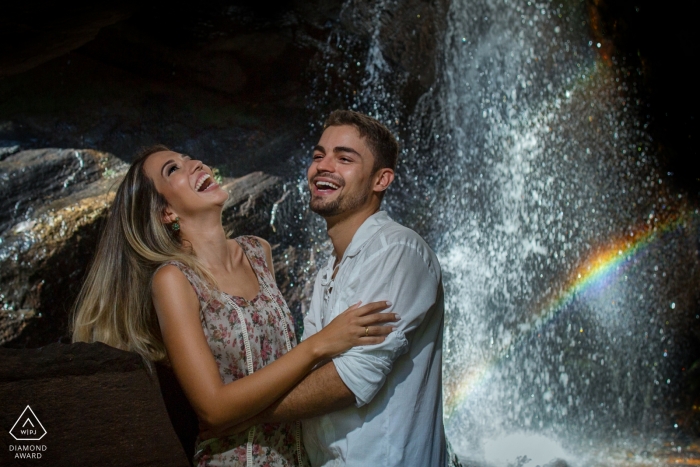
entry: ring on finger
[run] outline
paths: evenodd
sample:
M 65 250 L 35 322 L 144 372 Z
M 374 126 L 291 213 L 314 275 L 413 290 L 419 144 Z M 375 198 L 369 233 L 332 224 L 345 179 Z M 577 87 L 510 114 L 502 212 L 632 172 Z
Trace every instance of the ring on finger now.
M 366 327 L 365 330 L 365 337 L 368 337 L 369 333 L 369 327 Z

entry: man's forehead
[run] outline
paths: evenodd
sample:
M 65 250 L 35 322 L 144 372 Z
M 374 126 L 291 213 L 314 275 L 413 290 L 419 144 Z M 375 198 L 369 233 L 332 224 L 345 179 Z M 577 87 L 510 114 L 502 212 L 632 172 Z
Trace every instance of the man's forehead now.
M 359 131 L 354 126 L 348 125 L 343 125 L 341 126 L 330 126 L 325 129 L 320 139 L 318 144 L 322 146 L 327 150 L 333 150 L 334 147 L 339 146 L 349 146 L 359 150 L 361 148 L 366 149 L 367 145 L 365 141 L 365 138 L 361 137 Z

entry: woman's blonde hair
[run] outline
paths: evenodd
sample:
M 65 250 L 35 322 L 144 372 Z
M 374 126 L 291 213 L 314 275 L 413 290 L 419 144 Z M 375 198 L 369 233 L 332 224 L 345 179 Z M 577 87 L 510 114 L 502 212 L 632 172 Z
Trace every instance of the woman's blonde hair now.
M 102 342 L 111 346 L 138 353 L 148 362 L 167 360 L 166 352 L 152 300 L 151 291 L 152 276 L 160 265 L 168 261 L 178 261 L 188 266 L 208 281 L 212 281 L 211 275 L 197 260 L 192 250 L 184 244 L 178 232 L 164 223 L 164 214 L 168 204 L 165 198 L 156 191 L 153 181 L 145 175 L 143 167 L 148 157 L 157 152 L 170 150 L 165 146 L 155 145 L 141 151 L 127 172 L 117 191 L 114 201 L 110 208 L 93 261 L 75 305 L 72 323 L 72 342 Z

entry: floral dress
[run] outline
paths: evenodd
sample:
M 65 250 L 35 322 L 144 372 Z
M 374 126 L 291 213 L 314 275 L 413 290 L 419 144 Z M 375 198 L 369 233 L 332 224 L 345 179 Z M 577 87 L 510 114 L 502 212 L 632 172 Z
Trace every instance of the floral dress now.
M 231 296 L 211 286 L 190 268 L 178 262 L 168 262 L 180 269 L 194 288 L 200 302 L 200 317 L 204 333 L 217 364 L 222 381 L 226 384 L 246 376 L 260 369 L 288 352 L 296 343 L 293 319 L 267 265 L 264 249 L 258 240 L 250 235 L 234 239 L 243 249 L 258 279 L 259 293 L 250 301 L 240 297 Z M 262 424 L 251 428 L 246 432 L 230 436 L 204 441 L 197 446 L 194 461 L 197 466 L 265 466 L 273 467 L 309 465 L 307 456 L 302 446 L 299 422 L 276 424 Z

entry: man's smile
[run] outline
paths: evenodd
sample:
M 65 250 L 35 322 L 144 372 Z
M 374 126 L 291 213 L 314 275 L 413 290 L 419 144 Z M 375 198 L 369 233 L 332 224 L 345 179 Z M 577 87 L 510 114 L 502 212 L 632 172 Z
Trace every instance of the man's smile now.
M 313 194 L 320 195 L 326 195 L 331 194 L 335 192 L 340 189 L 343 185 L 342 181 L 337 180 L 333 178 L 327 177 L 316 177 L 311 183 L 313 191 Z

